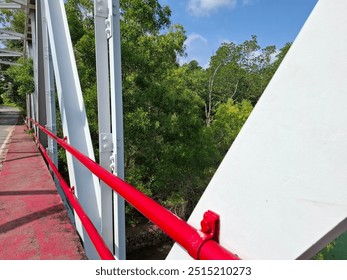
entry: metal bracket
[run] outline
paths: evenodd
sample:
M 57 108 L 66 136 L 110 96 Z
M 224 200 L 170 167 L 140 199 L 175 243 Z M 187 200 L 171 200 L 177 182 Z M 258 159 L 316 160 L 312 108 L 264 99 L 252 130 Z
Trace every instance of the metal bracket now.
M 107 19 L 105 21 L 106 28 L 105 30 L 107 39 L 113 38 L 112 37 L 113 32 L 112 30 L 112 26 L 113 26 L 112 22 L 113 18 L 112 15 L 109 15 Z
M 219 243 L 219 236 L 220 222 L 219 215 L 212 211 L 208 210 L 208 211 L 204 213 L 203 218 L 200 224 L 201 224 L 201 229 L 197 231 L 198 234 L 200 238 L 201 239 L 197 242 L 193 242 L 191 243 L 192 247 L 188 250 L 189 255 L 195 259 L 200 259 L 200 253 L 201 249 L 208 241 L 212 240 L 218 243 Z
M 100 143 L 100 152 L 112 152 L 113 148 L 112 141 L 112 134 L 110 133 L 100 133 L 99 139 Z
M 115 172 L 116 168 L 116 159 L 115 161 L 116 157 L 117 156 L 113 155 L 111 156 L 110 157 L 110 162 L 111 160 L 110 168 L 113 173 Z
M 203 239 L 206 241 L 211 239 L 219 243 L 220 220 L 220 216 L 212 211 L 208 210 L 208 211 L 204 213 L 203 219 L 201 222 L 201 233 L 203 233 Z

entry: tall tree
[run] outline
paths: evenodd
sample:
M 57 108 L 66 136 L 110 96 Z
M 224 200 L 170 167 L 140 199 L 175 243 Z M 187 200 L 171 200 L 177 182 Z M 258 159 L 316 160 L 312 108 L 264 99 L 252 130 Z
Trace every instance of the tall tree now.
M 209 78 L 208 89 L 203 97 L 205 101 L 206 123 L 208 127 L 213 120 L 213 116 L 219 104 L 224 103 L 230 98 L 237 102 L 240 102 L 245 99 L 249 100 L 254 105 L 255 105 L 269 81 L 267 69 L 272 67 L 272 58 L 276 52 L 276 48 L 272 45 L 262 49 L 258 44 L 256 36 L 252 36 L 251 40 L 247 40 L 241 44 L 229 43 L 224 43 L 220 46 L 215 55 L 211 57 L 209 68 L 207 70 Z

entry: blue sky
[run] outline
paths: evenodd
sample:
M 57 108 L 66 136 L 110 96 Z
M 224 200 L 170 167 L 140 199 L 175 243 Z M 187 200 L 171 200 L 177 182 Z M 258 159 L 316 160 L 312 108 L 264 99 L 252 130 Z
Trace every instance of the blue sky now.
M 181 61 L 197 60 L 201 66 L 207 67 L 211 56 L 223 42 L 230 42 L 241 43 L 251 38 L 251 35 L 257 35 L 259 44 L 262 48 L 270 45 L 275 45 L 278 49 L 283 47 L 286 42 L 293 42 L 318 0 L 158 0 L 163 5 L 167 5 L 172 9 L 171 23 L 179 23 L 183 25 L 186 31 L 187 38 L 186 45 L 186 51 L 188 56 Z

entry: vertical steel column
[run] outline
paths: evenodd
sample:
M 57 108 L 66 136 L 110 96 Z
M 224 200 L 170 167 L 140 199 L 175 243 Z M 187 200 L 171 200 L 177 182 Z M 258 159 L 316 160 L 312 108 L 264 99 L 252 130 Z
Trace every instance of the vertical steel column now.
M 56 0 L 54 1 L 44 0 L 46 9 L 50 43 L 52 51 L 53 64 L 63 128 L 64 135 L 67 136 L 68 142 L 94 161 L 94 154 L 81 88 L 78 75 L 71 39 L 63 0 Z M 76 195 L 86 212 L 97 229 L 101 233 L 101 197 L 99 179 L 94 176 L 81 164 L 68 153 L 67 154 L 70 182 L 75 188 Z M 76 227 L 84 243 L 84 247 L 89 259 L 100 259 L 88 236 L 85 232 L 79 219 L 75 214 Z
M 124 179 L 124 143 L 123 120 L 122 82 L 121 69 L 121 51 L 120 28 L 120 11 L 119 0 L 109 0 L 108 4 L 109 8 L 109 17 L 110 31 L 109 48 L 110 70 L 111 100 L 112 130 L 113 146 L 112 158 L 114 162 L 114 169 L 113 171 L 119 178 Z M 115 242 L 116 246 L 115 249 L 116 255 L 120 255 L 120 258 L 125 258 L 126 253 L 125 246 L 126 242 L 125 237 L 125 206 L 124 199 L 115 193 L 114 194 L 114 225 L 117 230 L 115 230 Z
M 30 100 L 31 98 L 30 93 L 27 93 L 26 98 L 26 115 L 32 118 L 31 113 L 31 100 Z M 30 129 L 32 125 L 31 122 L 28 122 L 28 126 Z
M 99 158 L 101 166 L 110 171 L 110 158 L 112 154 L 111 115 L 110 108 L 109 79 L 108 58 L 108 45 L 106 33 L 106 27 L 105 22 L 108 16 L 108 4 L 107 0 L 98 0 L 94 2 L 95 26 L 95 39 L 96 55 L 97 85 L 98 107 L 99 148 Z M 113 221 L 113 190 L 106 185 L 103 181 L 100 181 L 101 189 L 101 217 L 102 223 L 101 234 L 108 248 L 114 253 L 114 232 Z M 116 255 L 116 259 L 120 259 L 119 255 Z
M 47 128 L 55 134 L 57 134 L 56 123 L 56 109 L 55 98 L 54 77 L 52 57 L 51 54 L 48 37 L 48 30 L 46 14 L 46 8 L 43 0 L 39 0 L 40 8 L 41 9 L 42 23 L 41 22 L 42 29 L 41 36 L 42 34 L 43 54 L 44 59 L 43 62 L 44 77 L 46 108 L 46 122 Z M 58 167 L 57 143 L 52 139 L 48 137 L 48 153 L 54 164 Z
M 31 109 L 30 111 L 32 120 L 33 119 L 35 119 L 35 96 L 34 98 L 35 93 L 30 93 L 29 96 Z M 34 124 L 32 128 L 36 127 L 34 126 Z
M 38 104 L 38 64 L 37 53 L 36 24 L 36 18 L 35 13 L 31 11 L 29 15 L 30 19 L 31 19 L 32 35 L 32 56 L 33 62 L 34 78 L 34 82 L 35 88 L 34 86 L 34 91 L 32 94 L 32 111 L 33 119 L 38 120 L 38 109 L 39 111 Z M 36 136 L 38 132 L 35 125 L 33 125 L 33 129 Z
M 46 111 L 46 105 L 45 82 L 45 76 L 44 71 L 45 73 L 44 62 L 44 54 L 42 32 L 42 25 L 41 6 L 40 2 L 43 0 L 36 0 L 36 8 L 35 15 L 36 21 L 35 30 L 36 36 L 35 55 L 37 79 L 37 98 L 38 110 L 37 121 L 41 124 L 47 124 Z M 42 145 L 46 148 L 48 139 L 46 135 L 42 132 L 38 130 L 38 136 Z

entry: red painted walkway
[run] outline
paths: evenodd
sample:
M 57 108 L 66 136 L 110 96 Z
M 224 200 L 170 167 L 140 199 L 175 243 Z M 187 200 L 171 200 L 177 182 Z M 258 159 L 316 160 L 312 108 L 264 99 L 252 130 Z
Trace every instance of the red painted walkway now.
M 84 259 L 86 258 L 78 236 L 68 217 L 65 209 L 44 161 L 30 136 L 25 133 L 25 126 L 17 125 L 11 138 L 11 142 L 0 175 L 0 260 L 9 259 L 13 260 L 20 259 L 26 260 L 33 259 L 50 259 L 61 260 Z

